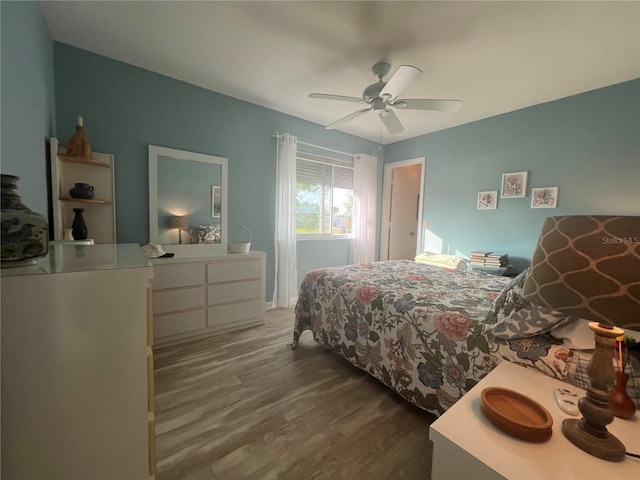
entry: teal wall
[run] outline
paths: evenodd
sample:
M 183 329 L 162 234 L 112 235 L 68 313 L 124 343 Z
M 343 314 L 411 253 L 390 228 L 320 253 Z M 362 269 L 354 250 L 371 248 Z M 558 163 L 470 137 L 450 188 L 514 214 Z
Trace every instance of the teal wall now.
M 47 140 L 55 131 L 54 73 L 53 46 L 38 2 L 15 2 L 1 1 L 0 6 L 1 38 L 0 43 L 1 60 L 0 67 L 1 138 L 0 161 L 0 171 L 5 174 L 19 175 L 18 192 L 24 203 L 33 210 L 46 215 L 48 206 L 47 157 Z
M 72 134 L 77 116 L 82 115 L 95 151 L 115 154 L 118 242 L 148 242 L 147 146 L 151 144 L 227 157 L 229 161 L 229 223 L 247 225 L 253 233 L 253 248 L 268 252 L 266 300 L 271 300 L 273 285 L 273 253 L 275 186 L 275 132 L 290 132 L 303 141 L 343 151 L 370 153 L 387 162 L 426 156 L 424 218 L 429 221 L 430 231 L 442 239 L 445 251 L 467 254 L 472 248 L 508 251 L 520 269 L 525 267 L 532 254 L 543 219 L 550 215 L 579 214 L 640 214 L 640 79 L 389 145 L 380 153 L 376 144 L 268 109 L 254 105 L 72 47 L 51 41 L 38 2 L 0 2 L 1 29 L 2 172 L 21 175 L 20 192 L 27 205 L 44 213 L 47 207 L 46 138 L 57 135 L 64 144 Z M 530 210 L 530 195 L 523 199 L 499 199 L 498 210 L 476 211 L 476 195 L 480 190 L 500 190 L 501 173 L 528 170 L 530 186 L 559 186 L 558 209 Z M 299 278 L 310 269 L 347 262 L 349 241 L 298 241 Z M 381 185 L 383 165 L 380 161 L 379 181 Z
M 252 249 L 267 252 L 267 300 L 271 300 L 273 289 L 274 263 L 276 150 L 275 132 L 292 133 L 301 141 L 347 152 L 381 155 L 376 144 L 341 132 L 325 130 L 322 126 L 226 96 L 139 68 L 60 43 L 55 42 L 55 87 L 58 131 L 61 143 L 65 144 L 73 133 L 77 117 L 81 115 L 94 151 L 110 153 L 115 155 L 117 242 L 133 242 L 144 244 L 148 242 L 148 163 L 147 148 L 149 144 L 224 157 L 228 158 L 228 220 L 231 227 L 242 224 L 252 231 Z M 325 241 L 325 247 L 333 259 L 338 258 L 343 265 L 348 262 L 348 241 Z M 314 251 L 310 257 L 300 259 L 301 269 L 325 266 L 325 257 Z M 239 229 L 229 228 L 230 241 L 245 241 L 245 237 L 234 238 Z M 382 159 L 379 167 L 382 172 Z
M 508 252 L 513 257 L 518 270 L 525 268 L 533 254 L 543 220 L 548 216 L 580 214 L 607 214 L 640 215 L 640 79 L 631 81 L 396 143 L 385 147 L 385 163 L 426 155 L 424 219 L 429 221 L 429 231 L 442 239 L 444 252 L 468 254 L 470 250 L 478 249 Z M 476 206 L 477 191 L 500 190 L 502 173 L 528 171 L 528 190 L 526 198 L 498 199 L 498 209 L 477 211 Z M 557 209 L 530 209 L 531 187 L 559 186 L 558 205 Z

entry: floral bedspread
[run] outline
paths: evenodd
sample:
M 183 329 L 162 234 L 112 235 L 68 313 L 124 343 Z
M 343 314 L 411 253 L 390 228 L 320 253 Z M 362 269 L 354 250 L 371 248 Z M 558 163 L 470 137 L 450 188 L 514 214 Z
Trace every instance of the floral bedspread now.
M 507 360 L 538 369 L 549 375 L 562 379 L 566 376 L 570 352 L 551 336 L 520 340 L 497 341 L 483 334 L 483 322 L 491 304 L 510 279 L 481 272 L 450 270 L 406 260 L 398 260 L 320 269 L 308 272 L 301 286 L 295 312 L 294 336 L 290 347 L 295 348 L 303 331 L 311 330 L 316 341 L 387 385 L 413 404 L 436 415 L 441 415 L 502 360 Z

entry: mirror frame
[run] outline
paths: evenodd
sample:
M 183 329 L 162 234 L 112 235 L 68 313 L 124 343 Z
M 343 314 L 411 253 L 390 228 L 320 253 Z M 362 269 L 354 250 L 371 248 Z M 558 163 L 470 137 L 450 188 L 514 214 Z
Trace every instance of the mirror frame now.
M 208 163 L 221 166 L 221 213 L 220 217 L 221 233 L 221 243 L 213 244 L 179 244 L 161 245 L 166 252 L 175 253 L 176 257 L 215 255 L 227 253 L 228 226 L 227 217 L 228 162 L 227 158 L 157 146 L 149 144 L 148 149 L 149 185 L 149 242 L 158 244 L 158 191 L 157 187 L 158 173 L 158 157 L 162 156 L 169 157 L 179 160 L 187 160 Z

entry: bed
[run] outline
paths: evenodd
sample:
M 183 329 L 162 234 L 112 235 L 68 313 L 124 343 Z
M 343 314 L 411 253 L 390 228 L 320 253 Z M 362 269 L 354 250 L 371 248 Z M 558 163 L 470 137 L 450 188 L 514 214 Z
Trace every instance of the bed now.
M 551 328 L 560 325 L 562 319 L 542 320 L 537 317 L 529 324 L 546 325 L 537 335 L 523 337 L 514 333 L 527 319 L 516 326 L 504 322 L 518 297 L 509 297 L 521 287 L 526 272 L 512 278 L 471 271 L 463 263 L 452 269 L 406 260 L 397 260 L 319 269 L 308 272 L 301 285 L 296 306 L 293 340 L 288 347 L 295 349 L 302 333 L 309 329 L 316 342 L 339 355 L 385 384 L 414 405 L 437 416 L 441 415 L 503 360 L 514 362 L 566 381 L 576 369 L 572 364 L 573 352 L 559 339 L 548 333 Z

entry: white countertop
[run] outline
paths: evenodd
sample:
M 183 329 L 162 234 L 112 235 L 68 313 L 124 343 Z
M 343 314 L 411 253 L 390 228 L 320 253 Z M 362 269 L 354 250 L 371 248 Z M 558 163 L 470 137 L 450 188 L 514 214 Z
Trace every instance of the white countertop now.
M 161 257 L 151 259 L 151 263 L 155 266 L 162 265 L 189 263 L 201 263 L 209 261 L 241 261 L 249 259 L 262 258 L 266 258 L 266 252 L 252 250 L 247 253 L 230 253 L 226 252 L 208 255 L 197 255 L 193 252 L 186 254 L 184 252 L 180 252 L 172 257 Z M 169 251 L 168 249 L 163 246 L 164 251 Z
M 32 275 L 39 275 L 87 271 L 153 267 L 138 244 L 108 244 L 86 245 L 56 245 L 49 245 L 49 253 L 35 264 L 30 266 L 2 268 L 0 272 L 3 278 Z

